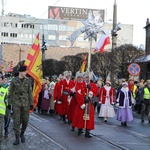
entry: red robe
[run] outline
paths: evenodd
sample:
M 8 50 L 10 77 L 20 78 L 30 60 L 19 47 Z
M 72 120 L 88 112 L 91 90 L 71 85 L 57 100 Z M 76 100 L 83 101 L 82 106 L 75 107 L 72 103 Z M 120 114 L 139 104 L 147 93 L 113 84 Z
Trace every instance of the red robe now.
M 105 88 L 106 87 L 103 87 L 100 89 L 99 102 L 100 100 L 102 104 L 105 104 L 106 98 L 106 92 L 107 92 Z M 114 89 L 111 87 L 109 91 L 110 104 L 112 104 L 114 101 Z
M 68 101 L 68 97 L 70 94 L 71 90 L 75 85 L 74 81 L 73 80 L 69 80 L 68 84 L 65 78 L 64 80 L 61 81 L 62 91 L 61 95 L 62 93 L 61 97 L 62 95 L 62 115 L 67 115 L 68 111 L 68 106 L 69 108 Z M 68 93 L 69 94 L 64 94 L 64 93 Z
M 86 128 L 85 125 L 85 120 L 83 118 L 85 110 L 83 109 L 81 109 L 81 107 L 84 103 L 84 97 L 85 97 L 87 92 L 86 85 L 84 82 L 78 82 L 76 86 L 76 94 L 77 104 L 74 115 L 72 125 L 74 127 L 76 127 L 80 129 L 85 128 L 89 130 L 95 129 L 94 128 L 94 108 L 92 103 L 90 103 L 90 120 L 87 120 L 86 123 Z
M 60 104 L 56 103 L 58 102 L 61 96 L 61 92 L 62 88 L 60 81 L 58 82 L 57 82 L 54 88 L 54 100 L 56 100 L 55 107 L 55 111 L 58 115 L 62 115 L 63 113 L 62 108 L 62 104 Z
M 97 96 L 98 94 L 98 87 L 95 83 L 91 82 L 90 81 L 90 85 L 91 89 L 88 91 L 92 91 L 94 96 Z

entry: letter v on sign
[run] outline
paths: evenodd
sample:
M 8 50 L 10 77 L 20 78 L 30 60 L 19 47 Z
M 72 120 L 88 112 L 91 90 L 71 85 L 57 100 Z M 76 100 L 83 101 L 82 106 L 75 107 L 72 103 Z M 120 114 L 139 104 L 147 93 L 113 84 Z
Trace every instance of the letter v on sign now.
M 52 7 L 51 9 L 50 7 L 50 15 L 49 13 L 50 17 L 51 18 L 60 18 L 60 8 L 56 7 Z

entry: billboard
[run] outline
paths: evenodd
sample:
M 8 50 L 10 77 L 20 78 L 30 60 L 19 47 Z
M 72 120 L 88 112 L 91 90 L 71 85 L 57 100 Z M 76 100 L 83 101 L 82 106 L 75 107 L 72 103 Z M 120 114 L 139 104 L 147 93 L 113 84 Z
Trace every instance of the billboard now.
M 78 19 L 86 19 L 88 18 L 88 14 L 90 10 L 92 12 L 94 17 L 98 16 L 99 14 L 102 22 L 103 20 L 104 22 L 104 9 L 93 9 L 79 8 L 63 7 L 57 7 L 49 6 L 48 9 L 48 18 L 59 19 L 72 19 L 76 20 L 76 19 L 80 20 Z

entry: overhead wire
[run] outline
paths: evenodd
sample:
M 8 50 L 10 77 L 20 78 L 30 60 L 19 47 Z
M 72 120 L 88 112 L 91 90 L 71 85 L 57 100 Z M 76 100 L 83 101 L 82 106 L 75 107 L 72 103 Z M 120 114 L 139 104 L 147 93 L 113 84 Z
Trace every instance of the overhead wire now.
M 48 10 L 44 12 L 41 16 L 37 18 L 33 21 L 32 22 L 28 22 L 28 23 L 33 24 L 38 20 L 41 19 L 41 18 L 44 14 L 48 12 Z M 50 7 L 50 8 L 54 7 L 60 0 L 58 0 L 51 6 Z M 20 32 L 21 34 L 24 30 L 25 31 L 29 28 L 26 28 Z

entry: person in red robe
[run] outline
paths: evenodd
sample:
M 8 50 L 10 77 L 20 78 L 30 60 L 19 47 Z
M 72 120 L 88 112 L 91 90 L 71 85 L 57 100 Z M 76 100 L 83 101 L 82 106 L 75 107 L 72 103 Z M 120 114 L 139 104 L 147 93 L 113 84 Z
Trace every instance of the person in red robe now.
M 72 126 L 72 130 L 74 130 L 75 127 L 78 128 L 78 135 L 80 135 L 82 134 L 82 130 L 84 127 L 86 131 L 84 136 L 90 138 L 91 136 L 89 131 L 94 129 L 94 109 L 93 105 L 92 100 L 94 94 L 93 93 L 97 94 L 96 89 L 94 89 L 94 86 L 86 86 L 86 83 L 83 81 L 84 79 L 82 74 L 78 76 L 78 79 L 76 87 L 76 96 L 77 104 L 74 115 Z M 85 114 L 85 110 L 88 117 L 89 114 L 89 118 L 84 118 Z M 86 73 L 86 77 L 84 73 L 84 77 L 86 78 L 90 78 L 89 77 Z M 91 85 L 93 85 L 92 83 Z
M 107 122 L 108 121 L 108 117 L 115 117 L 115 113 L 113 105 L 114 103 L 114 90 L 111 86 L 111 82 L 108 80 L 107 79 L 105 86 L 103 86 L 100 90 L 99 99 L 99 103 L 101 103 L 101 107 L 99 115 L 99 117 L 103 117 L 104 118 L 104 122 Z
M 55 110 L 56 113 L 61 116 L 63 115 L 62 106 L 61 97 L 62 87 L 61 82 L 64 78 L 62 74 L 60 74 L 56 84 L 54 88 L 54 96 Z
M 74 81 L 72 80 L 71 79 L 71 71 L 65 71 L 64 74 L 64 78 L 61 82 L 62 90 L 61 96 L 62 100 L 62 112 L 63 122 L 66 123 L 67 123 L 66 120 L 66 116 L 68 112 L 68 110 L 69 104 L 68 106 L 70 99 L 69 101 L 71 90 L 75 85 Z
M 77 104 L 76 97 L 76 92 L 75 87 L 76 89 L 77 82 L 78 81 L 74 80 L 75 84 L 73 88 L 70 89 L 70 96 L 68 96 L 68 103 L 69 107 L 68 105 L 68 110 L 67 114 L 68 124 L 71 124 L 72 123 L 75 110 Z M 77 78 L 77 73 L 76 76 Z

